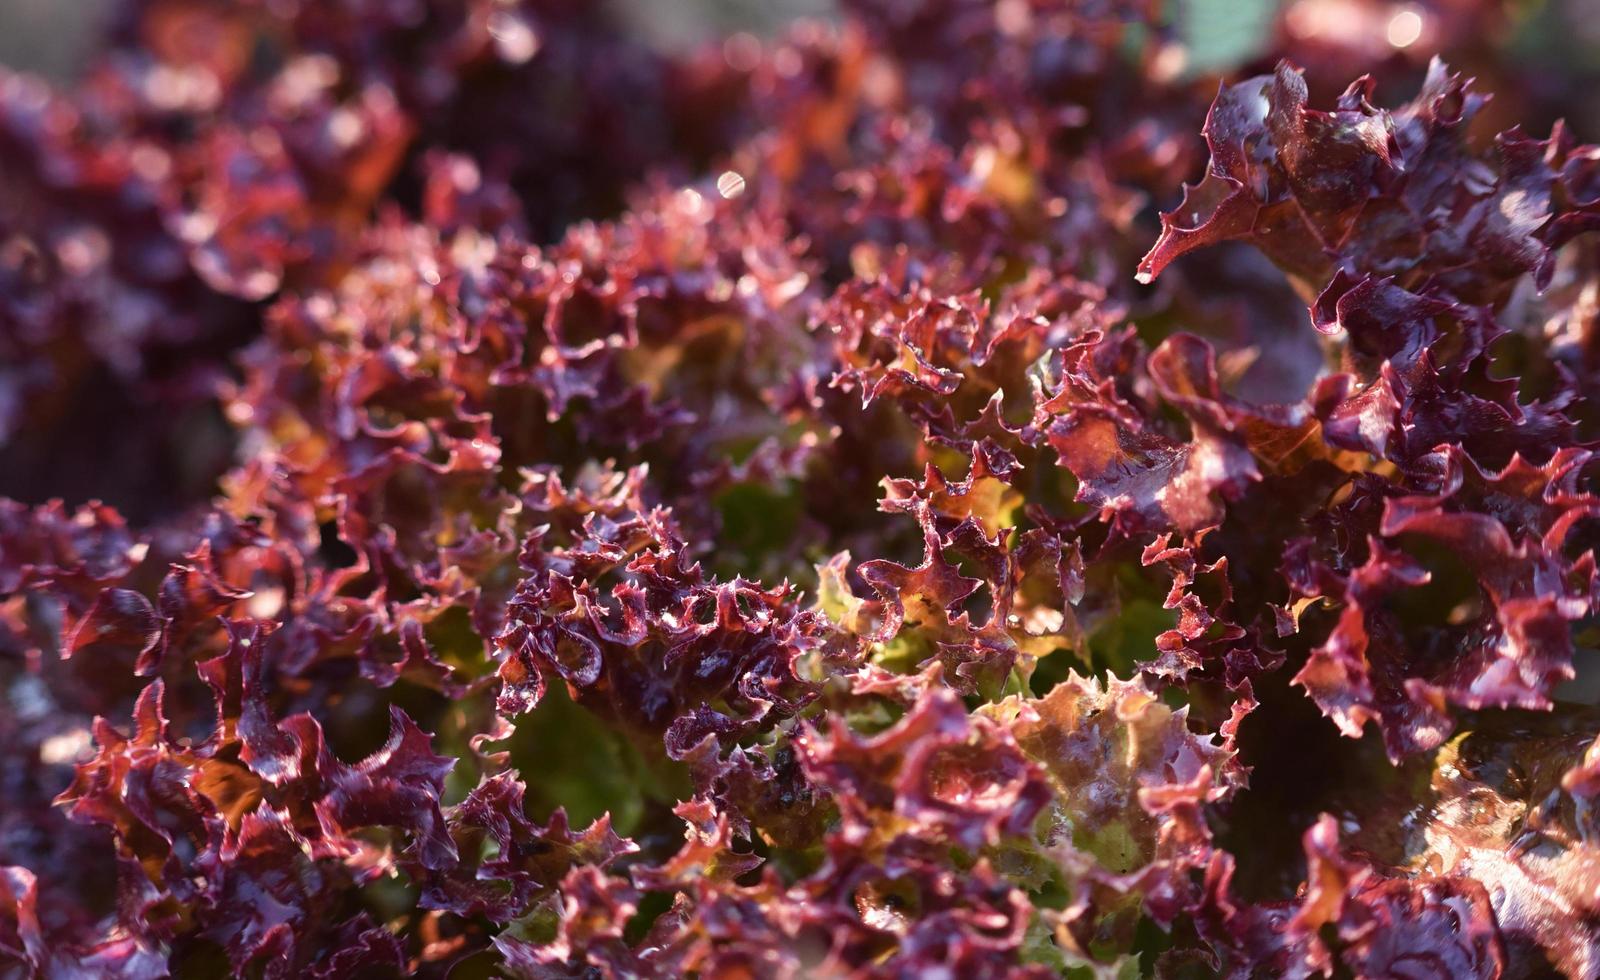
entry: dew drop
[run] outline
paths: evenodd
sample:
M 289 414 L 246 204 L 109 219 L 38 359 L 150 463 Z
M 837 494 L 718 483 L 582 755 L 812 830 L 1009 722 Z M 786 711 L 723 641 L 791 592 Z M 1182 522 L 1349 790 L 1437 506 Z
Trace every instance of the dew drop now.
M 1423 33 L 1424 23 L 1420 14 L 1414 10 L 1404 9 L 1395 14 L 1389 21 L 1386 31 L 1386 38 L 1390 45 L 1398 49 L 1403 49 L 1417 42 Z
M 732 200 L 740 196 L 744 193 L 746 186 L 745 178 L 741 174 L 730 170 L 722 173 L 717 179 L 716 186 L 719 193 L 724 199 Z

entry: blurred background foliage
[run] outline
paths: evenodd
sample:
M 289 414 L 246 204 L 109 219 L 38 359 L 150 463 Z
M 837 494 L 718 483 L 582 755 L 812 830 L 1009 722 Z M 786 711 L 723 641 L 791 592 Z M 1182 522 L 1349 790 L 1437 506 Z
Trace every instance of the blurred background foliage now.
M 1469 71 L 1477 70 L 1473 50 L 1488 56 L 1481 61 L 1514 67 L 1521 78 L 1532 79 L 1533 91 L 1519 92 L 1504 114 L 1516 111 L 1525 129 L 1540 136 L 1558 116 L 1565 116 L 1581 140 L 1600 140 L 1600 0 L 1504 0 L 1502 24 L 1484 36 L 1447 37 L 1455 8 L 1480 7 L 1465 0 L 1421 0 L 1391 3 L 1368 0 L 1169 0 L 1170 15 L 1186 45 L 1188 72 L 1227 75 L 1250 69 L 1279 41 L 1292 41 L 1297 50 L 1326 50 L 1344 66 L 1376 63 L 1392 51 L 1444 52 Z M 840 0 L 595 0 L 615 7 L 616 15 L 664 50 L 682 50 L 739 31 L 770 35 L 797 17 L 834 17 Z M 0 64 L 35 72 L 57 80 L 69 80 L 91 51 L 98 28 L 117 0 L 0 0 Z M 1499 91 L 1493 78 L 1484 78 L 1482 90 Z

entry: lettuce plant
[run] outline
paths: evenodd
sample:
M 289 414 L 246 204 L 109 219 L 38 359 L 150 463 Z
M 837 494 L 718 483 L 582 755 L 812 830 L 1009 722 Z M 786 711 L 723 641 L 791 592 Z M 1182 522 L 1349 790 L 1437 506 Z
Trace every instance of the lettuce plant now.
M 1187 69 L 1182 24 L 1157 4 L 1053 0 L 848 0 L 839 19 L 668 57 L 583 0 L 334 0 L 294 3 L 128 0 L 82 78 L 68 87 L 0 73 L 0 735 L 0 976 L 1533 977 L 1600 971 L 1600 716 L 1580 695 L 1600 611 L 1600 261 L 1600 152 L 1559 123 L 1542 140 L 1503 119 L 1561 104 L 1501 43 L 1508 14 L 1498 3 L 1343 4 L 1366 32 L 1307 32 L 1320 0 L 1287 9 L 1264 60 L 1222 82 Z

